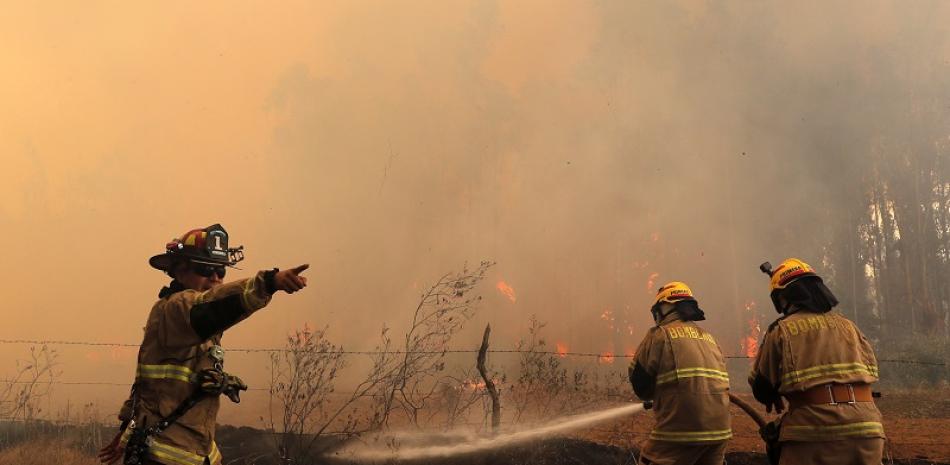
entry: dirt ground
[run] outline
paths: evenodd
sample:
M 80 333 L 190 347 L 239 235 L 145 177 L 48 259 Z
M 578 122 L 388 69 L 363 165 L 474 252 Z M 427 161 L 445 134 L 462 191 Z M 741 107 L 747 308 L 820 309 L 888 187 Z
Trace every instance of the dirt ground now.
M 503 464 L 560 465 L 578 464 L 631 465 L 636 463 L 637 452 L 653 425 L 652 414 L 647 412 L 593 428 L 566 438 L 553 438 L 541 442 L 510 447 L 489 452 L 443 459 L 400 463 L 454 465 L 499 465 Z M 877 402 L 885 417 L 885 429 L 888 439 L 886 449 L 885 464 L 913 465 L 950 464 L 950 402 L 950 389 L 938 391 L 912 391 L 888 393 Z M 729 443 L 726 462 L 730 465 L 767 465 L 763 444 L 759 437 L 755 423 L 741 410 L 734 408 L 733 415 L 734 439 Z M 226 456 L 233 460 L 244 454 L 257 459 L 253 462 L 230 462 L 236 465 L 266 465 L 268 461 L 260 459 L 267 449 L 251 454 L 249 436 L 259 435 L 260 431 L 247 428 L 237 429 L 226 427 L 219 431 L 219 441 Z M 757 406 L 748 394 L 739 396 Z M 332 460 L 324 463 L 343 464 L 347 462 Z M 920 399 L 931 399 L 927 403 Z
M 574 465 L 632 465 L 636 463 L 637 452 L 653 425 L 652 414 L 647 412 L 595 427 L 568 437 L 557 437 L 540 442 L 520 445 L 478 454 L 466 455 L 443 459 L 400 463 L 454 465 Z M 877 401 L 885 419 L 885 429 L 888 439 L 884 464 L 892 465 L 950 465 L 950 389 L 939 390 L 890 392 Z M 218 429 L 217 441 L 229 465 L 276 465 L 272 437 L 256 428 L 223 426 Z M 40 438 L 33 441 L 11 447 L 0 447 L 0 465 L 26 465 L 52 463 L 96 463 L 90 452 L 82 453 L 62 441 L 53 445 L 49 441 L 57 438 Z M 767 465 L 763 445 L 754 422 L 739 409 L 734 407 L 733 416 L 734 439 L 728 445 L 726 462 L 730 465 Z M 348 462 L 320 457 L 313 462 L 342 465 Z M 107 437 L 115 432 L 110 427 L 101 437 Z M 739 395 L 751 402 L 751 395 Z
M 876 401 L 884 416 L 885 432 L 888 438 L 885 459 L 921 459 L 923 463 L 950 462 L 950 388 L 937 391 L 907 391 L 888 393 Z M 637 415 L 575 435 L 578 438 L 625 448 L 638 448 L 654 425 L 652 419 Z M 727 451 L 735 454 L 748 453 L 764 454 L 764 446 L 758 434 L 758 426 L 742 411 L 733 405 L 733 428 L 734 438 L 730 441 Z M 759 407 L 749 394 L 738 394 L 742 398 Z M 770 417 L 761 409 L 762 416 Z

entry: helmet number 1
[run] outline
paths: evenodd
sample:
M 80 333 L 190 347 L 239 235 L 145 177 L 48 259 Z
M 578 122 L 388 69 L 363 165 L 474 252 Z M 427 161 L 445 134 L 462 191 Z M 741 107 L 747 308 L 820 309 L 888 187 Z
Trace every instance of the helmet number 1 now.
M 209 244 L 209 251 L 212 256 L 218 256 L 227 257 L 227 247 L 226 249 L 227 239 L 225 234 L 221 231 L 211 231 L 209 235 L 211 240 Z

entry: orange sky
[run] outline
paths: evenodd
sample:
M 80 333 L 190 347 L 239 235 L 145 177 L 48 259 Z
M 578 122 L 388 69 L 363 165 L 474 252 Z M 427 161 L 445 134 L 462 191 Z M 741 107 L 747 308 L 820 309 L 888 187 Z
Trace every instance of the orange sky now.
M 857 15 L 852 4 L 800 3 L 777 12 L 765 7 L 679 2 L 651 6 L 629 2 L 553 1 L 282 2 L 277 6 L 251 2 L 92 2 L 7 5 L 0 19 L 0 132 L 0 218 L 5 246 L 0 273 L 5 291 L 0 337 L 137 343 L 146 314 L 165 279 L 145 261 L 183 231 L 220 221 L 246 249 L 245 271 L 310 262 L 311 287 L 300 295 L 277 297 L 271 307 L 226 334 L 227 345 L 278 346 L 287 332 L 303 324 L 330 325 L 329 335 L 353 350 L 372 346 L 362 335 L 375 333 L 384 322 L 399 329 L 421 286 L 466 262 L 499 261 L 482 292 L 488 299 L 473 328 L 492 321 L 498 346 L 512 346 L 534 312 L 549 323 L 550 338 L 569 341 L 572 350 L 600 351 L 601 329 L 579 330 L 596 323 L 606 306 L 635 315 L 635 343 L 649 323 L 646 281 L 656 271 L 660 280 L 685 279 L 710 302 L 710 324 L 737 342 L 745 322 L 735 322 L 734 302 L 766 298 L 756 264 L 797 253 L 789 243 L 768 238 L 769 208 L 798 208 L 799 197 L 766 200 L 761 194 L 788 177 L 781 160 L 807 149 L 809 126 L 796 126 L 799 116 L 813 111 L 853 119 L 846 108 L 801 108 L 799 92 L 830 81 L 895 94 L 948 70 L 947 4 L 927 4 L 914 11 L 896 11 L 896 4 L 869 4 Z M 60 347 L 61 379 L 125 382 L 134 371 L 132 352 Z M 77 389 L 61 395 L 101 401 L 107 411 L 116 393 Z M 235 362 L 261 388 L 263 360 L 248 358 Z M 0 346 L 1 375 L 27 347 Z M 514 303 L 494 288 L 502 279 L 518 294 Z M 885 61 L 896 71 L 885 80 L 876 71 Z M 240 421 L 234 409 L 224 419 Z

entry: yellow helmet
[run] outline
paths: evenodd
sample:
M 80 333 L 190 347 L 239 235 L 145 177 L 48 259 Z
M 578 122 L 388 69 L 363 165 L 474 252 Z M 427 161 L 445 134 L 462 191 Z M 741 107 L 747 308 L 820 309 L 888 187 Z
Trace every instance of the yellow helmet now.
M 806 263 L 796 258 L 790 258 L 785 260 L 776 268 L 771 272 L 770 288 L 770 292 L 780 289 L 784 289 L 790 284 L 801 278 L 809 276 L 817 276 L 812 267 Z
M 691 290 L 686 284 L 682 282 L 675 281 L 666 284 L 659 289 L 654 304 L 657 304 L 661 302 L 672 303 L 686 299 L 695 300 Z
M 681 318 L 688 321 L 697 321 L 705 319 L 703 311 L 699 308 L 691 290 L 684 282 L 673 281 L 659 288 L 656 298 L 651 310 L 654 319 L 658 324 L 665 315 L 661 313 L 662 304 L 666 303 L 675 305 L 676 312 L 679 313 Z
M 811 266 L 797 258 L 790 258 L 785 260 L 776 268 L 772 271 L 770 263 L 766 262 L 761 265 L 759 269 L 770 276 L 770 296 L 777 313 L 787 314 L 802 308 L 821 313 L 829 311 L 839 303 L 835 296 L 827 287 Z

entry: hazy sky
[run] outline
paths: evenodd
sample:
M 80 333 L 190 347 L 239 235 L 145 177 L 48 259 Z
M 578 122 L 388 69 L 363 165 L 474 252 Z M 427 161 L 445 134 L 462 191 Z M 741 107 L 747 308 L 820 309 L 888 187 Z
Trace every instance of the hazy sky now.
M 623 351 L 635 346 L 650 322 L 648 310 L 657 286 L 674 278 L 691 283 L 727 353 L 737 353 L 747 326 L 743 305 L 754 299 L 765 323 L 773 317 L 758 263 L 794 255 L 813 262 L 820 247 L 809 235 L 814 208 L 830 195 L 861 195 L 861 181 L 848 175 L 869 149 L 869 134 L 889 123 L 888 104 L 928 85 L 946 102 L 950 51 L 950 4 L 943 2 L 797 2 L 457 1 L 399 1 L 134 3 L 110 2 L 13 3 L 0 15 L 0 154 L 0 224 L 4 246 L 0 275 L 5 291 L 0 337 L 138 343 L 146 315 L 166 277 L 146 264 L 173 236 L 220 221 L 248 254 L 237 277 L 262 269 L 310 263 L 310 287 L 300 295 L 277 295 L 271 306 L 227 334 L 225 344 L 243 347 L 279 346 L 287 332 L 304 324 L 329 325 L 330 336 L 350 349 L 368 349 L 383 322 L 398 330 L 408 319 L 422 287 L 449 271 L 487 259 L 499 262 L 481 289 L 486 301 L 458 346 L 477 346 L 482 325 L 493 323 L 496 347 L 513 347 L 534 312 L 548 323 L 547 336 L 579 351 Z M 134 374 L 134 351 L 59 346 L 63 381 L 128 382 Z M 248 356 L 233 363 L 259 388 L 265 359 Z M 0 374 L 10 372 L 26 346 L 0 346 Z M 58 393 L 108 403 L 123 391 L 76 390 Z M 500 280 L 515 289 L 514 303 L 495 288 Z M 611 332 L 604 310 L 626 329 Z M 800 214 L 807 220 L 790 229 L 786 221 Z

